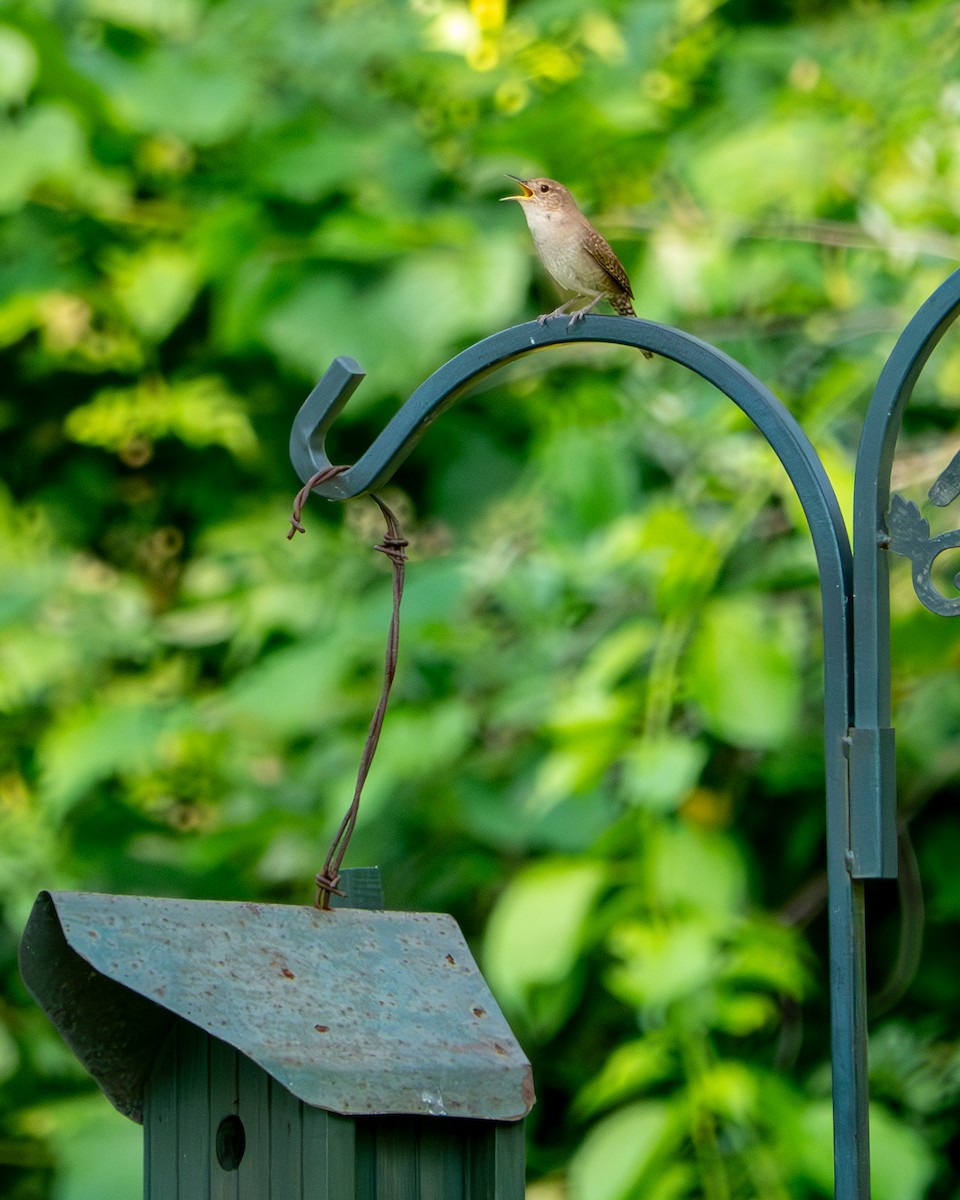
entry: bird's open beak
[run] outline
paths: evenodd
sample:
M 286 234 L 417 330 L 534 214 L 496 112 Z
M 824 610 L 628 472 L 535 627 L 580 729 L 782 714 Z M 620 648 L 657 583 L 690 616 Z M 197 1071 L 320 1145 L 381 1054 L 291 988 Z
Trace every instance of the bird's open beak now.
M 534 193 L 527 183 L 518 177 L 508 174 L 507 177 L 515 180 L 523 190 L 521 195 L 512 194 L 499 199 L 503 200 L 514 200 L 522 202 L 532 197 Z

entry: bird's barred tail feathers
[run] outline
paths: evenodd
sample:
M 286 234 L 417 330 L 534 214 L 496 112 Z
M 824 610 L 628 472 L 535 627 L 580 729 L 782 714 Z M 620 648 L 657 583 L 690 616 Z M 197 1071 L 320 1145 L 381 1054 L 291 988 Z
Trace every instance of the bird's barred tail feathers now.
M 615 294 L 608 297 L 612 306 L 619 315 L 626 316 L 636 316 L 630 297 L 624 294 Z M 641 350 L 643 356 L 648 359 L 653 357 L 652 353 L 647 350 Z

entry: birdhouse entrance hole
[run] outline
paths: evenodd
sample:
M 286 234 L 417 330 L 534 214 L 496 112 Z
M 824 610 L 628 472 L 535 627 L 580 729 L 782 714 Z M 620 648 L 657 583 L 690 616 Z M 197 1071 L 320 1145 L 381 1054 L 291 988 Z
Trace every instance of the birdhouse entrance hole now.
M 246 1148 L 246 1136 L 242 1120 L 235 1114 L 228 1114 L 220 1122 L 216 1132 L 215 1145 L 217 1159 L 221 1167 L 226 1171 L 236 1170 L 239 1166 Z

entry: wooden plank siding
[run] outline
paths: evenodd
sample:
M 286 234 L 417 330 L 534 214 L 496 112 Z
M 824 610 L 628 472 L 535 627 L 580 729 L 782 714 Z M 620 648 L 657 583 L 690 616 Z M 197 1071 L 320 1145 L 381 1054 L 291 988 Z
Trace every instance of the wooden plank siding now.
M 305 1104 L 237 1050 L 184 1021 L 177 1021 L 161 1052 L 144 1095 L 145 1200 L 524 1200 L 524 1124 L 419 1116 L 341 1116 Z M 237 1122 L 242 1123 L 243 1149 L 238 1134 Z
M 179 1200 L 178 1173 L 178 1076 L 175 1068 L 178 1028 L 176 1024 L 160 1056 L 159 1069 L 155 1069 L 144 1095 L 144 1200 Z
M 224 1169 L 220 1161 L 221 1155 L 218 1141 L 222 1125 L 231 1118 L 240 1118 L 239 1101 L 239 1055 L 234 1049 L 218 1039 L 207 1037 L 209 1067 L 207 1120 L 210 1169 L 210 1200 L 239 1200 L 239 1169 Z M 240 1166 L 246 1156 L 246 1127 L 244 1124 L 244 1146 Z M 232 1156 L 225 1156 L 227 1162 L 232 1162 Z
M 303 1131 L 302 1160 L 303 1194 L 304 1200 L 352 1200 L 356 1187 L 356 1159 L 357 1151 L 356 1122 L 351 1118 L 302 1105 L 302 1127 Z

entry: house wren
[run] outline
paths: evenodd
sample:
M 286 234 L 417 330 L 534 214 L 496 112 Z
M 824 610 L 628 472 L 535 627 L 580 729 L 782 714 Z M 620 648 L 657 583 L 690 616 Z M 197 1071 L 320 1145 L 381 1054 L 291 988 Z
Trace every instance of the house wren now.
M 506 196 L 502 200 L 516 200 L 521 204 L 539 256 L 549 274 L 562 288 L 574 292 L 574 296 L 552 312 L 538 317 L 539 324 L 566 313 L 569 306 L 579 299 L 592 297 L 588 304 L 569 315 L 568 327 L 580 320 L 603 298 L 607 298 L 618 313 L 625 316 L 636 316 L 631 302 L 633 294 L 626 271 L 606 240 L 598 233 L 580 211 L 567 188 L 556 181 L 545 178 L 523 180 L 511 175 L 521 187 L 523 194 Z M 645 357 L 652 357 L 648 351 L 644 351 Z

